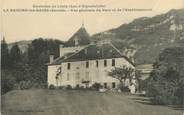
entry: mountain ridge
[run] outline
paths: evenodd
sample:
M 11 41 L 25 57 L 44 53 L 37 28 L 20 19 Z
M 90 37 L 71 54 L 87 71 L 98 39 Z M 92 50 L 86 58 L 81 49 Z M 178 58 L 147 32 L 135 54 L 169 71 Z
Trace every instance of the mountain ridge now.
M 115 28 L 89 36 L 86 34 L 85 36 L 89 37 L 93 40 L 102 40 L 107 39 L 111 40 L 114 45 L 122 52 L 128 49 L 136 50 L 136 51 L 135 55 L 133 55 L 136 64 L 141 64 L 154 63 L 160 52 L 164 49 L 168 47 L 183 46 L 184 46 L 184 9 L 179 9 L 177 10 L 173 9 L 166 13 L 158 15 L 151 17 L 143 17 L 135 19 L 131 22 L 127 24 L 123 24 L 116 28 Z M 24 49 L 26 49 L 26 45 L 25 43 Z M 63 43 L 67 43 L 67 40 L 66 42 Z M 19 42 L 15 42 L 18 43 L 19 45 Z
M 137 64 L 154 63 L 154 62 L 158 56 L 159 53 L 164 49 L 168 47 L 180 46 L 184 45 L 184 9 L 180 9 L 178 10 L 171 10 L 168 12 L 164 14 L 157 15 L 153 17 L 144 17 L 138 18 L 127 24 L 123 24 L 116 28 L 108 30 L 104 32 L 98 33 L 92 36 L 94 39 L 98 40 L 109 39 L 122 51 L 127 47 L 133 47 L 137 50 L 134 56 L 135 62 Z

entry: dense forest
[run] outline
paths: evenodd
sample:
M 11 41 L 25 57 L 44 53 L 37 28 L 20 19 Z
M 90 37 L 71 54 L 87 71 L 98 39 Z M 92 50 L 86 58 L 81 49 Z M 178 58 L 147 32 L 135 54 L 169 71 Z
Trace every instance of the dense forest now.
M 10 48 L 12 49 L 8 49 L 8 45 L 4 38 L 1 42 L 1 85 L 1 90 L 2 94 L 14 89 L 20 89 L 41 88 L 46 88 L 47 86 L 47 64 L 49 60 L 49 55 L 51 55 L 51 54 L 55 56 L 55 58 L 59 56 L 59 45 L 64 43 L 62 41 L 56 40 L 38 38 L 38 39 L 33 40 L 31 44 L 29 44 L 28 49 L 28 51 L 23 53 L 20 49 L 18 45 L 16 43 Z
M 155 104 L 163 104 L 172 105 L 170 104 L 180 105 L 184 106 L 184 47 L 170 47 L 172 48 L 167 48 L 162 52 L 160 54 L 157 60 L 154 64 L 154 69 L 151 74 L 149 78 L 146 80 L 147 84 L 146 89 L 147 87 L 147 96 L 153 97 L 152 100 Z

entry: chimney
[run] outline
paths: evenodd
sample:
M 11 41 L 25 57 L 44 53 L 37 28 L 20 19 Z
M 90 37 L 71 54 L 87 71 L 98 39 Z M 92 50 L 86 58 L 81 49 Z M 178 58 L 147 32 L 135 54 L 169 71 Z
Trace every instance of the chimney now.
M 61 58 L 64 54 L 63 53 L 63 45 L 61 43 L 60 47 L 59 51 L 60 49 L 60 56 Z
M 87 54 L 87 49 L 84 50 L 85 54 Z
M 133 56 L 129 56 L 131 57 L 129 58 L 131 62 L 135 63 L 134 58 Z
M 50 61 L 51 64 L 54 60 L 54 55 L 50 55 L 49 57 Z
M 60 48 L 63 48 L 63 45 L 61 43 Z
M 92 41 L 91 40 L 90 45 L 95 45 L 96 43 L 96 41 Z

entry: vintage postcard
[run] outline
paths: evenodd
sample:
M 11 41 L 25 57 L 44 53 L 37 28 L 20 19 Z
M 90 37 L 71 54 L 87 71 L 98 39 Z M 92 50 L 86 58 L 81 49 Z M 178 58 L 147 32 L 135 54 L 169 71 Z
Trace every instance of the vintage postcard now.
M 1 115 L 184 115 L 184 0 L 0 0 L 1 15 L 0 20 L 1 54 Z

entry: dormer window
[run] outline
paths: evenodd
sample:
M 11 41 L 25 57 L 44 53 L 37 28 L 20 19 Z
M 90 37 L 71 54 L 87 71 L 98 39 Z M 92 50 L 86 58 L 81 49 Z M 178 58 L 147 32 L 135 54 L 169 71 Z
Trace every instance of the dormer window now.
M 75 46 L 79 45 L 79 40 L 76 36 L 74 40 Z

